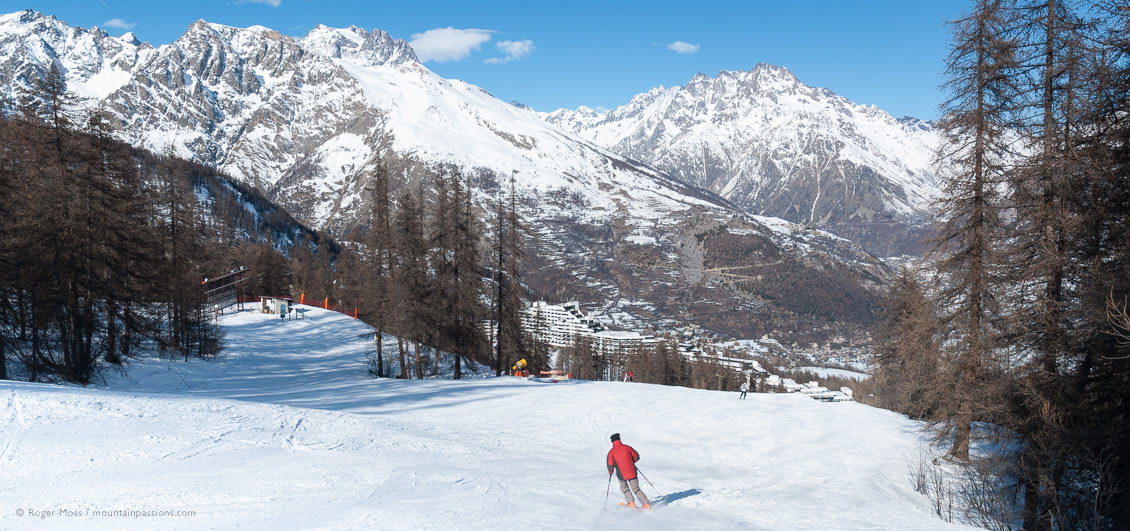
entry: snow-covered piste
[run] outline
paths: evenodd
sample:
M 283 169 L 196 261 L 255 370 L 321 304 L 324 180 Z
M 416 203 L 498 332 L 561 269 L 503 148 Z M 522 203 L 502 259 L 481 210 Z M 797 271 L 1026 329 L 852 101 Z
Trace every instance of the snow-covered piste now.
M 737 394 L 633 383 L 595 382 L 546 383 L 505 377 L 458 381 L 373 379 L 367 375 L 366 350 L 372 341 L 366 326 L 344 315 L 306 307 L 306 319 L 281 321 L 277 316 L 248 311 L 222 317 L 228 349 L 216 360 L 181 362 L 151 359 L 134 362 L 127 376 L 109 375 L 100 389 L 0 381 L 0 529 L 704 529 L 940 529 L 953 527 L 933 516 L 928 500 L 913 491 L 907 470 L 925 445 L 919 424 L 897 414 L 855 403 L 822 403 L 796 394 Z M 614 431 L 641 453 L 642 488 L 656 506 L 648 512 L 619 508 L 616 481 L 606 502 L 607 475 L 604 462 Z

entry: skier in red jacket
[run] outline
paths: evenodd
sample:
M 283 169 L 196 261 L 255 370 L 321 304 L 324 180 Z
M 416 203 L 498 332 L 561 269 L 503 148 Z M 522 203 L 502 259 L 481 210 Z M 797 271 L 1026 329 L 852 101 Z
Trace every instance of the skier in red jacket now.
M 620 488 L 626 500 L 619 504 L 631 507 L 636 507 L 632 494 L 634 493 L 636 498 L 641 504 L 642 509 L 651 509 L 649 500 L 639 487 L 636 469 L 634 463 L 640 459 L 638 452 L 631 447 L 621 442 L 619 432 L 611 435 L 612 446 L 607 456 L 607 468 L 610 476 L 615 469 L 620 484 Z

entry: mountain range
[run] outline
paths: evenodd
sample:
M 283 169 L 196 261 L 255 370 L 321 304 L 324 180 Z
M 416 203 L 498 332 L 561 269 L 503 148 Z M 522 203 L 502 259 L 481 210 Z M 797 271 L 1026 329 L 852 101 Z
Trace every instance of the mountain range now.
M 685 86 L 659 87 L 638 95 L 620 107 L 601 112 L 584 107 L 574 110 L 561 109 L 544 115 L 548 121 L 619 154 L 651 164 L 675 178 L 717 193 L 747 211 L 820 228 L 854 240 L 880 255 L 914 253 L 931 203 L 939 187 L 932 162 L 940 138 L 932 123 L 908 117 L 897 119 L 876 107 L 854 103 L 826 89 L 804 85 L 786 68 L 760 63 L 750 71 L 722 71 L 714 78 L 698 73 Z
M 620 108 L 603 113 L 583 109 L 544 114 L 499 100 L 477 86 L 436 75 L 419 62 L 408 44 L 376 29 L 316 27 L 303 37 L 291 37 L 259 25 L 241 29 L 197 20 L 174 42 L 154 48 L 128 34 L 115 38 L 101 30 L 78 28 L 32 10 L 0 16 L 0 98 L 9 113 L 37 98 L 36 83 L 54 66 L 62 72 L 79 108 L 104 110 L 112 116 L 117 136 L 137 146 L 209 165 L 257 188 L 308 225 L 341 233 L 357 224 L 368 207 L 365 189 L 378 164 L 388 165 L 400 187 L 417 182 L 439 165 L 454 165 L 473 177 L 477 200 L 485 207 L 512 177 L 531 231 L 527 281 L 532 296 L 580 300 L 598 306 L 622 327 L 672 327 L 691 321 L 721 333 L 748 338 L 771 332 L 786 341 L 818 340 L 859 330 L 873 318 L 878 293 L 890 275 L 865 236 L 866 251 L 848 237 L 882 234 L 852 227 L 886 226 L 893 235 L 918 222 L 934 186 L 928 168 L 928 145 L 937 136 L 928 122 L 894 119 L 876 108 L 858 106 L 826 90 L 805 87 L 783 68 L 760 65 L 750 72 L 724 72 L 714 79 L 699 75 L 685 87 L 652 90 Z

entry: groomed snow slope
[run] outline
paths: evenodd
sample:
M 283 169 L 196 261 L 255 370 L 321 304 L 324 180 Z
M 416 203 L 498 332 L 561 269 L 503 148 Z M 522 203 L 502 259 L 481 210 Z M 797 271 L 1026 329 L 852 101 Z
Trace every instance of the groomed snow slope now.
M 250 311 L 223 318 L 229 348 L 219 360 L 183 363 L 152 360 L 135 364 L 128 378 L 108 377 L 107 389 L 0 382 L 0 518 L 1 529 L 811 529 L 941 529 L 951 527 L 931 515 L 927 500 L 910 490 L 906 462 L 918 457 L 922 441 L 918 425 L 896 414 L 853 403 L 825 404 L 797 395 L 751 394 L 745 402 L 732 394 L 640 384 L 578 382 L 553 384 L 506 378 L 408 381 L 374 380 L 366 376 L 364 326 L 339 314 L 309 308 L 307 321 L 283 321 Z M 617 431 L 642 454 L 641 468 L 655 486 L 642 485 L 658 506 L 648 513 L 615 508 L 616 485 L 605 509 L 607 435 Z M 17 511 L 70 510 L 195 511 L 193 516 L 151 517 L 17 516 Z

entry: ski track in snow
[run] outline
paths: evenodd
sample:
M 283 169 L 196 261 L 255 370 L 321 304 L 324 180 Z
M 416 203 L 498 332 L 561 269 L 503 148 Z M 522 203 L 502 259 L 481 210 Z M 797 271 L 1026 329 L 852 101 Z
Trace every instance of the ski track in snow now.
M 280 321 L 275 317 L 249 311 L 222 317 L 228 350 L 216 360 L 181 362 L 153 359 L 135 360 L 128 376 L 110 375 L 100 389 L 0 381 L 7 406 L 0 427 L 0 529 L 805 529 L 946 529 L 954 527 L 934 517 L 926 499 L 911 490 L 906 464 L 919 456 L 924 440 L 918 424 L 896 414 L 853 403 L 825 404 L 798 395 L 754 394 L 739 402 L 736 394 L 649 385 L 602 382 L 546 383 L 505 378 L 456 381 L 371 379 L 367 374 L 365 350 L 371 342 L 367 327 L 340 314 L 307 307 L 307 320 Z M 656 502 L 651 513 L 616 507 L 621 496 L 614 480 L 606 503 L 604 460 L 613 431 L 641 453 L 642 489 Z M 190 510 L 192 517 L 95 518 L 15 516 L 15 510 Z

